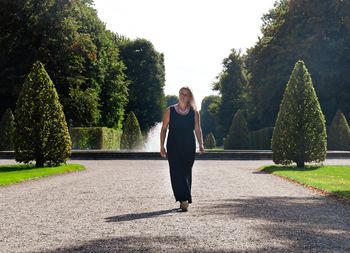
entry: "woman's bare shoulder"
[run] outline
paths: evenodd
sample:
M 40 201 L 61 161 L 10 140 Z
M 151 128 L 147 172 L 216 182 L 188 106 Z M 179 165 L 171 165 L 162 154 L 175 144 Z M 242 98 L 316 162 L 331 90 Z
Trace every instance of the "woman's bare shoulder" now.
M 176 108 L 174 107 L 178 104 L 176 103 L 171 105 L 170 105 L 165 109 L 168 111 L 172 108 L 170 107 Z
M 168 114 L 169 113 L 172 106 L 171 104 L 170 106 L 166 107 L 164 111 L 165 114 Z

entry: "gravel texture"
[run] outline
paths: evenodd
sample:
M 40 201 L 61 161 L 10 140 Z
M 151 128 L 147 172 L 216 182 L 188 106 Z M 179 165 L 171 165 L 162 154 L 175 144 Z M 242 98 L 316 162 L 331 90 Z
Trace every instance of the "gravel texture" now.
M 188 212 L 180 212 L 172 194 L 168 164 L 167 160 L 72 160 L 68 163 L 80 163 L 87 166 L 87 170 L 42 178 L 0 188 L 0 252 L 202 252 L 350 252 L 350 205 L 322 195 L 306 188 L 273 175 L 259 172 L 255 170 L 260 166 L 273 163 L 270 161 L 240 161 L 196 160 L 193 167 L 192 196 L 193 200 Z M 350 164 L 350 160 L 328 160 L 325 164 Z M 0 160 L 1 164 L 13 164 L 15 160 Z

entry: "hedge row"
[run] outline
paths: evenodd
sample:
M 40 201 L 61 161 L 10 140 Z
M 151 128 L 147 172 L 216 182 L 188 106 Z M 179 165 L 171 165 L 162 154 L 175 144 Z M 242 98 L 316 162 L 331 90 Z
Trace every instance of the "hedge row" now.
M 109 149 L 120 150 L 120 143 L 122 132 L 122 130 L 104 127 L 72 127 L 70 131 L 72 142 L 72 149 Z
M 271 140 L 273 131 L 273 127 L 268 127 L 249 132 L 249 145 L 250 149 L 265 150 L 270 150 L 271 148 Z

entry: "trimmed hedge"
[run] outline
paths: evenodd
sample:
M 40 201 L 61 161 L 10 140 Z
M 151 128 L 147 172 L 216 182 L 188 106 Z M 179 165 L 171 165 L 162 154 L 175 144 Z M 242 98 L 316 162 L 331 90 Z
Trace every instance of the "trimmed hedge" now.
M 72 142 L 73 149 L 109 149 L 120 150 L 120 143 L 122 132 L 122 130 L 118 129 L 103 127 L 72 127 L 70 131 Z
M 327 145 L 328 143 L 328 149 L 333 150 L 350 150 L 350 129 L 346 118 L 343 113 L 339 110 L 338 110 L 335 115 L 330 126 L 327 130 L 328 130 L 328 140 Z
M 43 64 L 39 61 L 34 63 L 30 72 L 27 76 L 21 90 L 17 101 L 14 115 L 15 121 L 14 138 L 15 160 L 18 162 L 31 163 L 34 159 L 37 167 L 43 167 L 46 162 L 50 166 L 56 166 L 62 163 L 66 163 L 70 156 L 71 152 L 71 141 L 62 105 L 60 103 L 58 94 L 54 85 Z
M 144 138 L 141 132 L 140 126 L 136 116 L 132 110 L 131 112 L 129 112 L 125 121 L 123 125 L 123 133 L 121 137 L 121 147 L 122 149 L 135 150 L 141 149 L 144 143 Z
M 327 136 L 326 132 L 325 119 L 313 85 L 311 76 L 302 60 L 299 60 L 295 65 L 285 90 L 277 117 L 272 139 L 273 162 L 277 164 L 288 165 L 295 161 L 298 167 L 304 167 L 305 162 L 321 162 L 326 159 L 327 143 Z
M 235 114 L 232 120 L 231 126 L 229 130 L 229 132 L 224 140 L 224 149 L 245 149 L 249 148 L 249 132 L 246 120 L 245 119 L 242 110 L 238 110 Z
M 216 141 L 214 136 L 212 132 L 211 132 L 206 136 L 205 141 L 205 148 L 211 149 L 216 147 Z
M 271 148 L 271 142 L 273 130 L 275 128 L 271 127 L 267 127 L 261 129 L 249 132 L 249 145 L 251 149 L 264 150 L 270 150 Z

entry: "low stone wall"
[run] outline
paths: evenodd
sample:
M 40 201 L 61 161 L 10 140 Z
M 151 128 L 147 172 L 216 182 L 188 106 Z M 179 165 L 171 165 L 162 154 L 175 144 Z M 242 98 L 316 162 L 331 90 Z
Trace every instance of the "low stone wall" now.
M 159 152 L 143 152 L 139 151 L 133 152 L 126 151 L 98 150 L 72 150 L 71 159 L 114 159 L 160 159 L 167 160 L 167 158 L 161 157 Z M 219 150 L 211 151 L 207 150 L 204 154 L 200 155 L 196 152 L 196 159 L 203 160 L 268 160 L 272 160 L 272 150 Z M 327 159 L 350 159 L 350 151 L 327 151 Z M 0 151 L 0 159 L 14 159 L 14 151 Z

